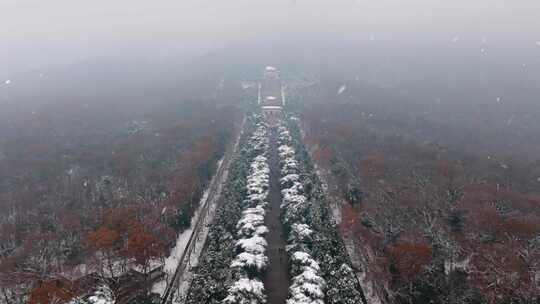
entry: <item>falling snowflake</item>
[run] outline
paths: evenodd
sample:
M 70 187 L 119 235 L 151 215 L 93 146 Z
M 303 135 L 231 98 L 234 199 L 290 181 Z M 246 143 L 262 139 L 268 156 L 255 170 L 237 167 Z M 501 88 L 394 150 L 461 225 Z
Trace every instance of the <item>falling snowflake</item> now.
M 9 85 L 11 82 L 11 80 L 6 80 L 5 83 L 7 85 Z
M 507 126 L 510 126 L 512 123 L 515 117 L 515 113 L 514 115 L 513 113 L 507 121 Z
M 339 89 L 337 95 L 339 95 L 343 93 L 347 88 L 347 87 L 346 85 L 342 85 Z

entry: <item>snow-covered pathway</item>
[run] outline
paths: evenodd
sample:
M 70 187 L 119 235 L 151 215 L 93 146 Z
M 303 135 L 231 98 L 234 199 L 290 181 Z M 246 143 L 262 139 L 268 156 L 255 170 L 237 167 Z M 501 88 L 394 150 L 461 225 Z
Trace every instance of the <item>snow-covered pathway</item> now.
M 231 148 L 226 151 L 225 155 L 218 163 L 217 170 L 203 196 L 201 199 L 199 206 L 192 219 L 190 228 L 186 230 L 179 235 L 175 246 L 172 250 L 170 256 L 166 259 L 164 267 L 165 276 L 163 280 L 156 282 L 152 287 L 152 292 L 158 293 L 163 299 L 162 303 L 172 298 L 172 303 L 183 303 L 193 276 L 192 267 L 198 265 L 198 259 L 204 246 L 209 229 L 209 225 L 212 221 L 218 201 L 221 196 L 222 189 L 228 176 L 230 164 L 239 142 L 242 132 L 240 132 Z M 243 130 L 245 118 L 240 129 Z
M 279 174 L 279 165 L 278 161 L 276 131 L 272 130 L 270 140 L 269 162 L 270 168 L 270 185 L 268 199 L 268 212 L 266 216 L 266 224 L 269 228 L 269 232 L 267 236 L 268 246 L 269 267 L 266 271 L 263 282 L 268 296 L 267 304 L 285 304 L 288 294 L 289 279 L 288 258 L 285 250 L 286 242 L 284 235 L 283 226 L 280 219 L 280 206 L 282 198 L 280 193 Z

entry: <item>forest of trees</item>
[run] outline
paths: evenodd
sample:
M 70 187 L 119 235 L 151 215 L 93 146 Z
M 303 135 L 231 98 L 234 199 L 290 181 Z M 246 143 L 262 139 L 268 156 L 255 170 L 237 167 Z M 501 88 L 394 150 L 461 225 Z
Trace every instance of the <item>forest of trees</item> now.
M 409 105 L 405 108 L 364 96 L 355 98 L 355 91 L 347 92 L 347 97 L 336 95 L 337 88 L 324 81 L 294 91 L 298 102 L 292 105 L 300 114 L 307 144 L 329 187 L 332 199 L 341 206 L 341 234 L 356 245 L 365 262 L 365 272 L 381 300 L 392 303 L 537 303 L 540 292 L 540 159 L 518 148 L 513 156 L 506 153 L 507 146 L 497 146 L 497 142 L 512 142 L 517 139 L 509 132 L 499 133 L 497 138 L 490 137 L 489 125 L 480 125 L 474 130 L 468 130 L 468 123 L 454 124 L 455 116 L 433 121 L 411 117 L 422 110 L 422 106 Z M 438 133 L 438 141 L 433 141 L 429 134 Z M 456 140 L 456 135 L 461 133 L 466 139 Z M 539 144 L 532 140 L 527 145 Z
M 177 234 L 189 227 L 192 216 L 224 150 L 230 143 L 240 123 L 241 116 L 236 107 L 237 101 L 223 97 L 219 103 L 206 95 L 214 90 L 218 83 L 209 81 L 200 87 L 206 91 L 205 95 L 193 95 L 188 98 L 174 97 L 179 101 L 155 103 L 151 109 L 136 103 L 130 106 L 110 104 L 50 103 L 31 114 L 14 117 L 2 123 L 2 139 L 0 143 L 0 287 L 1 303 L 30 303 L 35 304 L 64 303 L 105 283 L 114 289 L 127 284 L 119 284 L 132 271 L 144 275 L 159 267 L 175 242 Z M 142 290 L 149 288 L 152 284 L 146 283 Z M 122 291 L 113 290 L 117 297 Z
M 218 208 L 187 295 L 187 303 L 235 303 L 251 296 L 261 304 L 266 301 L 262 279 L 267 267 L 263 202 L 249 200 L 249 195 L 265 193 L 268 181 L 254 186 L 254 182 L 268 170 L 280 170 L 283 201 L 281 220 L 286 232 L 290 275 L 289 300 L 334 303 L 372 302 L 374 296 L 385 303 L 538 303 L 540 290 L 540 151 L 534 119 L 538 109 L 508 117 L 505 104 L 485 109 L 475 104 L 446 116 L 453 104 L 399 103 L 400 97 L 343 79 L 322 76 L 314 79 L 302 79 L 297 87 L 292 80 L 287 91 L 287 110 L 295 114 L 282 122 L 279 132 L 279 168 L 267 169 L 264 160 L 266 140 L 261 151 L 251 137 L 257 126 L 266 128 L 259 115 L 248 118 L 224 186 L 223 202 Z M 117 303 L 148 303 L 151 273 L 158 273 L 179 234 L 187 228 L 222 155 L 238 133 L 243 116 L 256 108 L 254 83 L 226 82 L 221 78 L 200 76 L 183 84 L 183 91 L 165 93 L 158 102 L 149 106 L 147 92 L 137 92 L 134 102 L 91 102 L 88 96 L 77 102 L 60 101 L 0 115 L 0 302 L 10 304 L 86 303 L 91 290 L 95 298 L 115 296 Z M 250 248 L 244 246 L 247 238 L 261 241 Z M 250 170 L 251 166 L 261 166 L 261 172 Z
M 284 118 L 279 129 L 274 127 L 278 137 L 278 144 L 271 148 L 279 151 L 279 168 L 269 168 L 266 163 L 269 128 L 258 115 L 249 116 L 239 145 L 238 152 L 233 161 L 223 201 L 218 208 L 209 232 L 207 243 L 196 268 L 196 273 L 187 295 L 186 303 L 198 304 L 207 303 L 267 303 L 268 292 L 262 280 L 269 265 L 266 251 L 267 243 L 265 236 L 269 229 L 264 222 L 267 206 L 268 185 L 267 178 L 270 170 L 279 170 L 282 199 L 280 203 L 280 222 L 285 228 L 289 261 L 288 270 L 292 279 L 288 290 L 287 304 L 302 303 L 363 303 L 362 295 L 343 244 L 337 232 L 337 227 L 331 218 L 325 194 L 314 170 L 311 160 L 302 143 L 299 129 L 294 122 Z

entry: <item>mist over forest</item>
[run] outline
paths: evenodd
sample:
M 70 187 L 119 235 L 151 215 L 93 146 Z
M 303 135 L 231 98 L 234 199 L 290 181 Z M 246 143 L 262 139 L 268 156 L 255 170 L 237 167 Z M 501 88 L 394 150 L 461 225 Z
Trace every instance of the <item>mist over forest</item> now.
M 538 303 L 540 289 L 540 3 L 530 0 L 515 2 L 503 0 L 453 1 L 282 0 L 180 1 L 70 1 L 0 0 L 0 304 L 243 303 L 269 304 L 332 303 L 388 304 L 393 303 Z

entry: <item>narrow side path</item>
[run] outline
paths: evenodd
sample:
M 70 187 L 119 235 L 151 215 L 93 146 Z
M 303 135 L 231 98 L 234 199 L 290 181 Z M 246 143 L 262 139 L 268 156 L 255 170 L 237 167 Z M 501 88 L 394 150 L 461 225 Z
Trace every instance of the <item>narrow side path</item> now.
M 265 223 L 270 231 L 266 237 L 268 243 L 267 252 L 269 263 L 263 281 L 268 298 L 268 304 L 285 304 L 288 295 L 289 279 L 288 262 L 287 255 L 285 251 L 286 242 L 282 224 L 280 220 L 280 205 L 282 199 L 279 180 L 280 176 L 279 169 L 279 160 L 277 148 L 277 130 L 273 128 L 270 134 L 269 165 L 270 167 L 270 185 L 268 197 L 268 209 L 265 218 Z
M 233 156 L 236 152 L 246 119 L 244 118 L 234 141 L 226 150 L 223 158 L 219 161 L 216 172 L 212 178 L 209 185 L 201 199 L 200 205 L 192 218 L 191 226 L 178 237 L 176 246 L 180 248 L 174 248 L 171 256 L 167 258 L 165 268 L 170 271 L 174 269 L 174 273 L 167 273 L 163 280 L 157 283 L 152 286 L 152 291 L 161 295 L 161 303 L 182 303 L 184 302 L 194 274 L 192 267 L 197 266 L 199 257 L 204 247 L 209 230 L 209 224 L 213 220 L 216 210 L 216 206 L 220 203 L 223 198 L 221 194 L 229 173 L 229 169 Z

